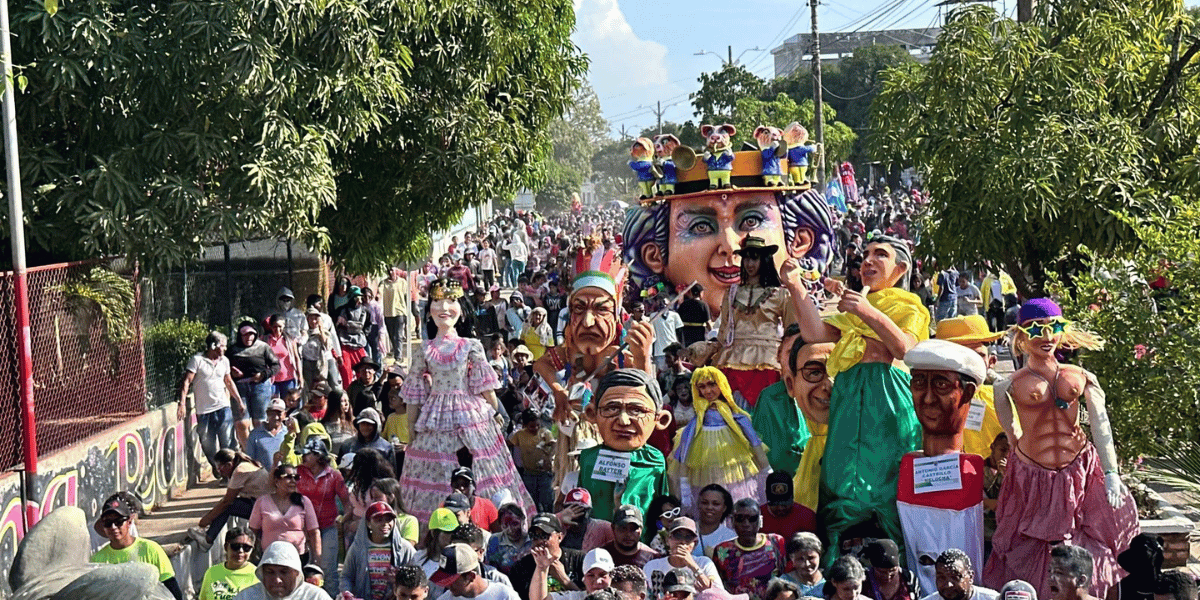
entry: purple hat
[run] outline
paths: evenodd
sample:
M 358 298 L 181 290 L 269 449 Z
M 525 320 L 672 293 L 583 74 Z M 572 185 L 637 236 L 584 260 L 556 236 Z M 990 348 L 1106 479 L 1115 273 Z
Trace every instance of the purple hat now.
M 1020 308 L 1017 320 L 1018 324 L 1025 323 L 1030 321 L 1055 317 L 1062 317 L 1062 313 L 1061 309 L 1054 301 L 1049 298 L 1036 298 L 1028 301 Z

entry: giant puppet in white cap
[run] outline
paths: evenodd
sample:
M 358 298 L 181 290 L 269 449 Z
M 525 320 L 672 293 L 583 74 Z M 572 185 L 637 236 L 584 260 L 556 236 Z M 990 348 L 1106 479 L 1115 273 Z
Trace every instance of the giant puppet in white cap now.
M 981 456 L 963 452 L 964 429 L 971 416 L 973 397 L 986 378 L 986 366 L 978 353 L 961 345 L 945 340 L 924 340 L 905 353 L 904 360 L 911 373 L 910 387 L 916 416 L 922 427 L 922 449 L 902 456 L 897 493 L 897 507 L 903 530 L 908 566 L 919 575 L 923 589 L 937 589 L 934 563 L 941 553 L 952 548 L 964 551 L 974 564 L 983 564 L 983 482 L 984 464 Z

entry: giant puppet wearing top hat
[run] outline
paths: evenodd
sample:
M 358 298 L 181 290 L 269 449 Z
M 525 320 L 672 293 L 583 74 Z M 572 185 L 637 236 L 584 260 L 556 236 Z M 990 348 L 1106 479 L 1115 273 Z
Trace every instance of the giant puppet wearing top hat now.
M 787 142 L 776 127 L 763 127 L 756 129 L 757 150 L 733 151 L 732 146 L 737 132 L 733 125 L 702 125 L 707 146 L 699 151 L 680 145 L 670 136 L 659 136 L 654 146 L 662 167 L 662 182 L 672 178 L 668 192 L 662 189 L 627 211 L 623 252 L 635 290 L 647 289 L 663 282 L 678 288 L 696 281 L 703 289 L 702 296 L 714 317 L 720 313 L 727 290 L 740 279 L 740 257 L 735 254 L 747 236 L 753 235 L 781 249 L 774 258 L 778 270 L 787 258 L 797 258 L 814 293 L 819 289 L 821 276 L 834 252 L 833 217 L 822 193 L 795 171 L 796 180 L 783 176 L 790 171 Z M 643 186 L 642 195 L 654 190 Z

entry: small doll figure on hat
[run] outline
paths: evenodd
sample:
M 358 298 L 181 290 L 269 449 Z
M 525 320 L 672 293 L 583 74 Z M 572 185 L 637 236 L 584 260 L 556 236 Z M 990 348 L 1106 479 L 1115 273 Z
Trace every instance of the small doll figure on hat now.
M 714 125 L 706 124 L 701 126 L 701 134 L 706 140 L 705 150 L 702 157 L 707 167 L 710 190 L 732 188 L 731 177 L 733 168 L 734 156 L 730 138 L 736 133 L 736 128 L 732 124 Z
M 810 143 L 808 138 L 809 134 L 806 128 L 796 122 L 791 122 L 782 133 L 782 138 L 786 144 L 790 183 L 793 186 L 798 186 L 808 182 L 807 173 L 810 162 L 810 155 L 819 154 L 821 150 L 820 144 Z
M 768 126 L 758 126 L 753 133 L 762 157 L 762 174 L 765 187 L 783 187 L 780 159 L 787 157 L 787 147 L 781 143 L 782 133 L 779 128 Z
M 653 138 L 655 153 L 655 164 L 661 172 L 661 177 L 658 183 L 657 196 L 674 195 L 677 181 L 677 174 L 676 165 L 672 157 L 674 151 L 680 144 L 678 138 L 671 134 L 660 134 Z
M 1065 539 L 1090 551 L 1096 562 L 1090 588 L 1091 594 L 1102 599 L 1118 578 L 1117 556 L 1140 530 L 1133 500 L 1119 476 L 1112 431 L 1106 409 L 1104 393 L 1094 375 L 1078 366 L 1059 364 L 1055 354 L 1058 349 L 1100 349 L 1104 341 L 1066 320 L 1059 306 L 1048 297 L 1028 301 L 1020 308 L 1012 346 L 1026 355 L 1025 365 L 1008 379 L 995 383 L 996 412 L 1013 448 L 1008 461 L 996 511 L 997 527 L 993 539 L 993 550 L 984 573 L 984 581 L 994 587 L 1010 579 L 1026 579 L 1045 595 L 1051 590 L 1047 577 L 1051 547 Z M 1092 438 L 1091 442 L 1079 425 L 1081 404 L 1086 407 Z M 1015 431 L 1013 409 L 1020 424 L 1020 436 Z
M 653 198 L 656 193 L 656 184 L 661 175 L 653 161 L 654 147 L 649 138 L 639 137 L 633 142 L 630 152 L 631 159 L 628 164 L 632 170 L 636 173 L 642 200 Z

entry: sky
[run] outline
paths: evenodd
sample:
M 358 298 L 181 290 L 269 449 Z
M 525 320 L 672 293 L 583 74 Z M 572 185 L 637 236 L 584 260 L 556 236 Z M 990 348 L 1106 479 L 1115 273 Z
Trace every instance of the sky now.
M 810 32 L 811 12 L 806 0 L 574 0 L 577 27 L 572 39 L 590 58 L 589 82 L 595 90 L 614 137 L 618 136 L 623 125 L 633 134 L 656 124 L 656 103 L 661 102 L 664 121 L 681 122 L 695 118 L 687 95 L 699 89 L 699 73 L 719 70 L 727 57 L 727 48 L 731 46 L 734 60 L 766 80 L 774 76 L 774 58 L 769 52 L 794 34 Z M 893 29 L 920 29 L 940 25 L 942 16 L 935 4 L 941 0 L 823 0 L 818 8 L 819 29 L 823 32 Z M 1015 18 L 1016 0 L 997 0 L 992 4 Z M 1200 5 L 1200 0 L 1185 0 L 1188 6 Z

